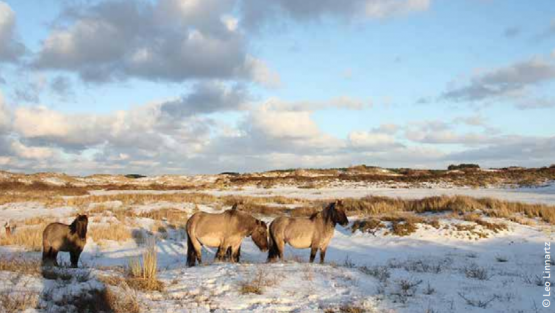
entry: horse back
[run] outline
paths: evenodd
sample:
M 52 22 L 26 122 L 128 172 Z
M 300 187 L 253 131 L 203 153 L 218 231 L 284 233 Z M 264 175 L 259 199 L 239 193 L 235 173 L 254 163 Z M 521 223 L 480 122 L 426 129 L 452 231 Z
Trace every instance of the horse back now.
M 234 212 L 224 211 L 226 212 L 214 214 L 202 212 L 195 213 L 187 223 L 187 230 L 188 234 L 194 236 L 207 246 L 213 246 L 217 245 L 216 243 L 222 242 L 225 238 L 229 238 L 238 235 L 240 223 L 239 215 Z

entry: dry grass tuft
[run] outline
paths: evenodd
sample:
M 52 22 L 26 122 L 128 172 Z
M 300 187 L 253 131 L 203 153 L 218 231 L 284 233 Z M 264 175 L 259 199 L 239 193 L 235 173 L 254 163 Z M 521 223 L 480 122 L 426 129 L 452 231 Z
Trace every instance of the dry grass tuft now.
M 161 291 L 163 287 L 162 283 L 157 278 L 157 255 L 155 243 L 152 239 L 142 257 L 142 261 L 136 258 L 130 260 L 128 270 L 129 277 L 127 280 L 127 284 L 133 288 L 140 290 Z
M 380 221 L 380 220 L 373 218 L 368 218 L 370 219 L 362 220 L 358 220 L 354 222 L 351 228 L 351 229 L 353 233 L 360 229 L 361 232 L 365 232 L 373 234 L 380 229 L 384 228 L 387 226 Z
M 398 236 L 407 236 L 413 233 L 417 230 L 417 227 L 415 223 L 407 221 L 403 222 L 393 222 L 392 227 L 392 233 Z
M 108 304 L 112 312 L 117 313 L 139 313 L 141 310 L 135 294 L 129 290 L 125 290 L 124 292 L 117 292 L 114 288 L 106 287 L 104 295 L 106 303 Z
M 263 272 L 263 271 L 259 269 L 254 277 L 250 279 L 244 281 L 239 284 L 239 292 L 242 294 L 251 294 L 249 293 L 255 294 L 262 295 L 264 291 L 264 288 L 274 285 L 277 281 L 266 278 L 267 274 Z

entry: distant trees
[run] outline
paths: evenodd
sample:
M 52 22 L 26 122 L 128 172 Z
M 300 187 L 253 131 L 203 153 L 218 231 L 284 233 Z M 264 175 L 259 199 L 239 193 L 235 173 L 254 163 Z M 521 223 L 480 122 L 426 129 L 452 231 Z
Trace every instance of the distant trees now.
M 143 178 L 147 177 L 145 175 L 135 174 L 129 174 L 125 175 L 126 178 L 135 179 Z
M 457 164 L 459 165 L 452 164 L 448 166 L 448 170 L 457 170 L 474 169 L 480 169 L 480 166 L 477 164 L 466 164 L 462 163 L 464 164 Z

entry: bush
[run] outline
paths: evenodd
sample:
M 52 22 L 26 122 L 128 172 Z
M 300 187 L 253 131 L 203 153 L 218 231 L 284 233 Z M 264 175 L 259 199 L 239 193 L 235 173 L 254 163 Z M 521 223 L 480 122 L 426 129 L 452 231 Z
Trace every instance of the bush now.
M 385 225 L 380 221 L 376 219 L 372 218 L 364 220 L 358 220 L 354 222 L 351 228 L 351 229 L 353 233 L 359 230 L 362 232 L 370 233 L 373 234 L 380 229 L 385 227 Z
M 478 169 L 481 167 L 477 164 L 466 164 L 462 163 L 464 164 L 457 164 L 459 165 L 452 164 L 448 166 L 448 170 L 457 170 L 474 169 Z

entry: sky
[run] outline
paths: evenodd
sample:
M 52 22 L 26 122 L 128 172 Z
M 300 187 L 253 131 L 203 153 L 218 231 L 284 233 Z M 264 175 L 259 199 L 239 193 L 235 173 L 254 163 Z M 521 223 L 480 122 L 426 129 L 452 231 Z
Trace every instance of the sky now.
M 208 174 L 226 171 L 247 172 L 291 168 L 331 168 L 363 164 L 382 167 L 443 168 L 455 163 L 477 163 L 484 167 L 526 166 L 537 167 L 555 164 L 555 3 L 551 0 L 302 0 L 90 0 L 0 1 L 0 170 L 29 173 L 51 171 L 83 176 L 96 173 L 187 174 Z

